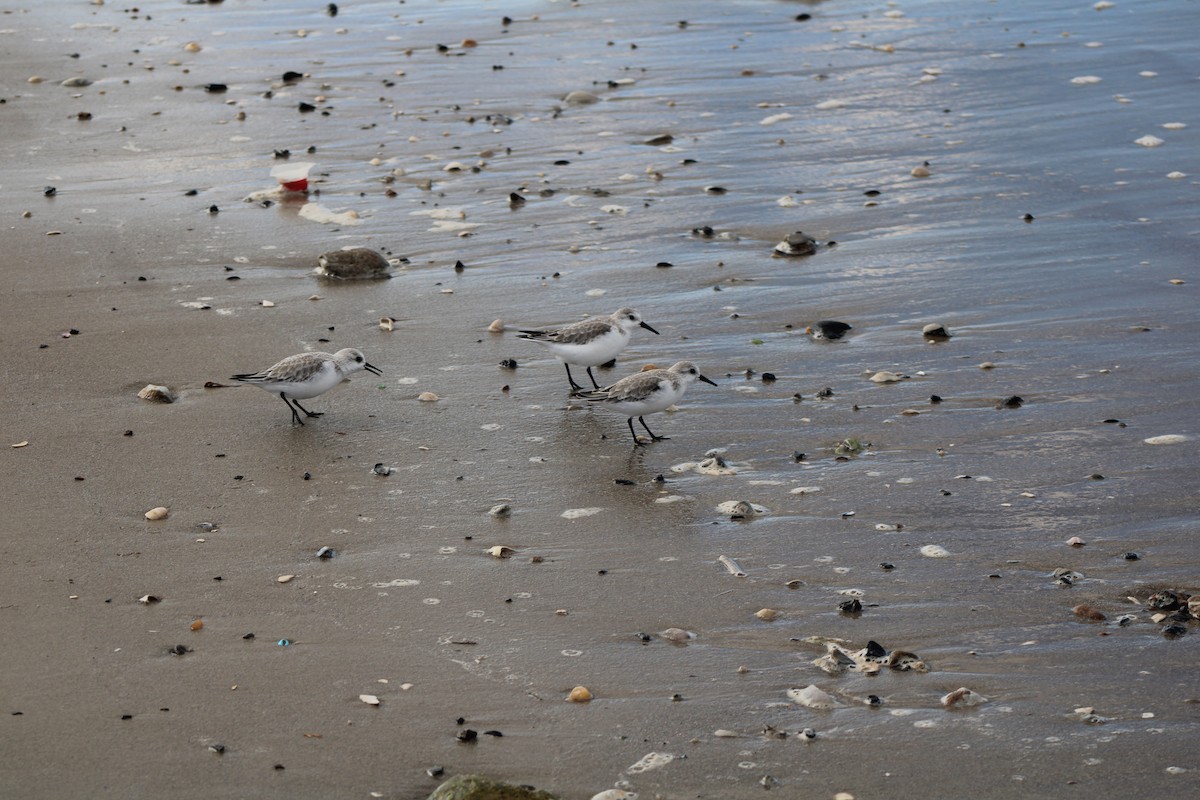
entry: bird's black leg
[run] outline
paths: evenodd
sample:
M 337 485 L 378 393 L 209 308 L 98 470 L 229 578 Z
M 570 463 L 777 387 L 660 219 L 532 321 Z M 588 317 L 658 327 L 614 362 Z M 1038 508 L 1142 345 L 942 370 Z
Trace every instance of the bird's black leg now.
M 641 424 L 650 435 L 653 442 L 654 441 L 669 440 L 670 437 L 660 436 L 654 434 L 645 423 L 643 418 L 640 415 L 638 418 Z
M 313 418 L 322 416 L 324 412 L 311 412 L 309 411 L 299 404 L 299 402 L 293 398 L 292 401 L 295 405 L 297 407 L 307 415 L 308 417 Z
M 288 407 L 292 414 L 292 418 L 293 424 L 300 424 L 302 427 L 304 424 L 296 410 L 292 405 L 292 401 L 289 401 L 285 393 L 281 392 L 279 396 L 283 399 L 285 403 Z
M 633 426 L 632 421 L 632 417 L 627 419 L 627 423 L 631 432 L 635 446 L 642 446 L 643 443 L 639 440 Z
M 592 382 L 595 389 L 598 390 L 601 388 L 596 381 L 592 373 L 592 369 L 589 365 L 586 369 L 588 375 Z
M 569 364 L 564 363 L 571 388 L 571 394 L 575 394 L 578 392 L 583 391 L 583 387 L 576 382 L 574 380 L 569 368 Z

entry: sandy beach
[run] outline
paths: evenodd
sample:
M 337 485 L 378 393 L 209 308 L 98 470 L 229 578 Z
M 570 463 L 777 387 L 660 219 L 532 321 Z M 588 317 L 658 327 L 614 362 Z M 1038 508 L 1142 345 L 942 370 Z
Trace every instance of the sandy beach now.
M 338 2 L 260 2 L 104 4 L 79 1 L 15 5 L 0 14 L 0 308 L 4 387 L 0 480 L 0 796 L 16 798 L 424 798 L 448 776 L 476 772 L 579 800 L 616 788 L 649 798 L 949 798 L 1186 796 L 1197 791 L 1198 626 L 1185 601 L 1200 585 L 1197 467 L 1197 239 L 1200 9 L 1185 0 L 966 4 L 938 2 Z M 562 363 L 515 331 L 558 326 L 632 305 L 660 334 L 639 330 L 601 382 L 687 358 L 719 385 L 694 384 L 677 409 L 646 419 L 666 440 L 634 447 L 624 417 L 570 398 Z M 296 353 L 358 347 L 383 376 L 364 374 L 304 405 L 325 415 L 297 427 L 279 398 L 230 380 Z M 375 248 L 394 264 L 388 281 L 330 281 L 314 274 L 319 254 L 350 246 Z M 854 655 L 872 643 L 919 659 L 923 669 L 822 661 L 832 649 Z M 272 167 L 312 161 L 308 194 L 273 195 Z M 814 255 L 783 258 L 772 248 L 798 230 L 816 240 Z M 836 341 L 805 334 L 820 319 L 852 326 Z M 172 404 L 138 399 L 148 383 L 175 391 Z M 797 697 L 812 684 L 833 707 L 810 707 Z M 1165 589 L 1179 593 L 1183 608 L 1152 605 Z

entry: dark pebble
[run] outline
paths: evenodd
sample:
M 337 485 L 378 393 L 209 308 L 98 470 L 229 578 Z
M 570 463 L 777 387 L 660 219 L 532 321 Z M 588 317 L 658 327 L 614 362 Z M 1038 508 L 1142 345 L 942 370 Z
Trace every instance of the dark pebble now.
M 442 776 L 446 770 L 441 766 L 432 766 L 434 767 L 427 768 L 425 772 L 429 777 L 434 778 L 438 778 Z
M 1030 223 L 1035 220 L 1034 215 L 1026 213 L 1022 218 L 1026 223 Z
M 1162 635 L 1166 638 L 1171 640 L 1180 638 L 1187 633 L 1187 628 L 1176 624 L 1166 626 L 1162 630 Z
M 867 696 L 867 701 L 868 705 L 872 707 L 878 707 L 883 704 L 883 700 L 877 695 L 872 694 Z
M 614 479 L 614 484 L 619 485 L 626 486 L 630 486 L 635 485 L 635 481 L 623 478 Z
M 476 742 L 478 735 L 476 731 L 472 729 L 465 729 L 456 733 L 456 737 L 458 741 L 466 743 Z
M 193 188 L 185 192 L 185 196 L 195 196 L 199 194 L 199 190 Z
M 814 729 L 810 728 L 804 728 L 801 734 L 804 738 L 809 739 L 816 739 L 817 733 Z
M 776 377 L 774 373 L 768 372 L 764 372 L 761 377 L 762 382 L 767 383 L 772 383 L 776 381 Z
M 329 3 L 326 8 L 326 13 L 331 17 L 337 16 L 339 10 L 337 5 L 334 3 Z
M 205 91 L 211 93 L 222 93 L 228 90 L 228 85 L 221 83 L 209 83 L 204 86 Z
M 661 261 L 657 262 L 655 266 L 659 268 L 668 268 L 673 266 L 672 262 Z
M 43 193 L 45 197 L 52 197 L 56 195 L 57 191 L 56 187 L 52 186 L 47 186 L 43 188 Z
M 932 404 L 937 404 L 943 402 L 943 398 L 940 396 L 935 394 L 930 396 L 929 401 Z
M 817 392 L 816 396 L 823 399 L 832 397 L 834 393 L 831 387 L 825 387 Z
M 1099 481 L 1105 479 L 1103 475 L 1098 473 L 1093 473 L 1089 476 L 1091 480 Z
M 511 358 L 506 358 L 499 363 L 499 367 L 506 369 L 514 370 L 518 368 L 518 364 L 516 360 Z
M 851 598 L 851 599 L 843 601 L 838 604 L 839 611 L 846 614 L 861 614 L 863 607 L 860 601 L 856 598 Z
M 502 738 L 503 734 L 500 730 L 490 730 L 484 731 L 484 735 L 491 736 L 497 738 Z
M 225 745 L 217 743 L 219 744 L 212 744 L 208 746 L 209 750 L 219 755 L 225 753 Z
M 517 206 L 522 205 L 526 203 L 526 198 L 515 192 L 509 194 L 509 202 L 510 206 Z
M 220 210 L 218 206 L 214 204 L 215 205 L 211 205 L 208 209 L 208 213 L 212 215 L 218 214 Z
M 292 83 L 303 78 L 303 74 L 295 71 L 285 71 L 282 76 L 282 81 L 286 83 Z
M 805 453 L 797 450 L 793 452 L 792 457 L 795 462 L 800 462 L 804 461 L 806 457 Z
M 1125 552 L 1122 556 L 1123 560 L 1132 561 L 1140 560 L 1141 557 L 1138 553 L 1130 551 L 1131 552 Z
M 895 565 L 890 562 L 880 562 L 880 568 L 885 571 L 889 571 L 895 569 Z
M 316 110 L 316 106 L 306 102 L 300 102 L 298 105 L 298 109 L 301 113 L 305 113 L 312 112 Z
M 1023 398 L 1014 395 L 1006 398 L 1001 403 L 1001 405 L 1006 408 L 1019 408 L 1024 402 Z
M 303 480 L 307 481 L 311 480 L 311 473 L 307 472 L 306 472 L 302 475 Z
M 457 260 L 454 267 L 455 272 L 461 273 L 461 272 L 465 271 L 465 266 L 461 260 Z
M 185 655 L 189 650 L 187 647 L 181 644 L 177 644 L 169 649 L 169 653 L 173 655 L 180 656 Z
M 318 558 L 325 559 L 330 559 L 336 556 L 336 550 L 333 549 L 327 546 L 323 546 L 317 550 L 316 555 Z

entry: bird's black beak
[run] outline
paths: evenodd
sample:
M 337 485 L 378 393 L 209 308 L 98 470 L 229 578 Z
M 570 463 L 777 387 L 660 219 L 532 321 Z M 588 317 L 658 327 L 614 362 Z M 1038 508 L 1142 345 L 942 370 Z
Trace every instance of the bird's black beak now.
M 715 386 L 719 385 L 713 381 L 703 375 L 699 375 L 698 380 L 702 381 L 711 385 Z
M 660 333 L 644 321 L 639 323 L 641 327 L 646 329 L 657 335 Z
M 382 371 L 376 367 L 368 363 L 364 363 L 364 369 L 376 375 L 382 375 Z

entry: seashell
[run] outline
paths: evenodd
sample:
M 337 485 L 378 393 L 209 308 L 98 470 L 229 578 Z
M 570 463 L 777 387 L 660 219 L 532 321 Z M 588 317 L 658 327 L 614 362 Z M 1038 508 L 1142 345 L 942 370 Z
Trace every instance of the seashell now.
M 576 90 L 569 93 L 563 98 L 563 102 L 573 105 L 588 105 L 596 103 L 600 101 L 600 97 L 585 91 L 580 91 Z
M 486 552 L 490 555 L 499 559 L 506 559 L 515 554 L 516 550 L 508 546 L 499 545 L 489 548 Z
M 928 665 L 915 654 L 907 651 L 893 651 L 888 657 L 887 662 L 887 666 L 898 671 L 911 671 L 923 673 L 930 671 Z
M 756 515 L 769 512 L 766 507 L 746 501 L 735 501 L 734 500 L 721 502 L 716 508 L 719 513 L 726 514 L 735 520 L 752 518 Z
M 841 339 L 848 331 L 852 330 L 852 326 L 844 322 L 833 320 L 820 320 L 805 328 L 805 333 L 812 336 L 815 339 L 823 339 L 834 340 Z
M 502 503 L 492 507 L 489 511 L 489 515 L 499 518 L 511 516 L 512 512 L 512 508 L 510 504 L 506 503 Z
M 504 322 L 500 319 L 496 319 L 488 326 L 487 330 L 494 333 L 503 331 L 505 327 Z
M 1086 541 L 1080 537 L 1074 536 L 1067 540 L 1066 543 L 1070 546 L 1076 547 L 1080 547 L 1086 545 Z
M 800 231 L 796 231 L 786 237 L 773 248 L 773 255 L 788 257 L 800 257 L 815 254 L 817 245 L 816 240 Z
M 190 630 L 194 631 L 198 631 L 202 629 L 204 625 L 203 621 L 200 619 L 195 619 L 190 625 Z
M 873 382 L 882 384 L 902 381 L 908 377 L 889 371 L 878 371 L 869 378 Z
M 814 709 L 825 710 L 836 708 L 839 704 L 834 697 L 814 685 L 810 684 L 802 689 L 789 689 L 786 693 L 787 697 L 800 705 Z
M 178 395 L 167 386 L 149 384 L 138 392 L 138 396 L 140 399 L 165 403 L 173 403 L 178 399 Z
M 436 402 L 441 398 L 435 393 L 427 391 L 419 394 L 416 400 L 423 402 Z
M 389 332 L 394 331 L 396 320 L 390 317 L 381 317 L 378 325 L 380 329 Z
M 569 693 L 566 699 L 568 702 L 579 703 L 586 703 L 591 701 L 594 696 L 588 688 L 580 685 L 573 688 Z
M 920 165 L 915 167 L 909 172 L 912 177 L 920 178 L 929 177 L 931 173 L 930 169 L 926 166 Z
M 926 545 L 919 548 L 919 553 L 923 556 L 931 558 L 944 558 L 950 556 L 950 552 L 940 545 Z
M 725 555 L 718 556 L 718 562 L 724 566 L 728 572 L 736 577 L 746 577 L 747 573 L 731 558 Z
M 327 546 L 323 546 L 316 551 L 315 555 L 319 558 L 328 560 L 336 556 L 336 550 Z
M 939 323 L 930 323 L 923 326 L 922 331 L 923 336 L 930 338 L 941 339 L 949 339 L 951 335 L 946 327 Z
M 1176 434 L 1174 435 L 1163 435 L 1146 438 L 1142 442 L 1152 445 L 1167 445 L 1183 443 L 1189 441 L 1191 437 Z
M 619 789 L 610 789 L 593 795 L 589 800 L 637 800 L 638 793 Z
M 360 694 L 358 697 L 359 700 L 369 705 L 378 706 L 380 705 L 380 699 L 376 695 L 366 694 Z
M 452 161 L 443 166 L 443 171 L 450 172 L 460 172 L 470 169 L 460 161 Z
M 286 574 L 280 576 L 276 579 L 278 583 L 283 584 L 287 583 L 293 580 L 297 576 L 290 574 Z
M 1145 135 L 1135 140 L 1134 143 L 1144 147 L 1151 148 L 1157 147 L 1163 144 L 1165 140 L 1153 135 Z
M 94 81 L 81 76 L 76 76 L 62 81 L 60 85 L 64 87 L 85 87 L 92 84 Z
M 166 507 L 159 506 L 151 509 L 144 514 L 145 519 L 152 521 L 161 520 L 167 518 L 170 510 Z
M 758 619 L 765 621 L 773 621 L 779 617 L 779 612 L 776 610 L 768 608 L 763 608 L 756 612 L 755 615 Z
M 726 729 L 717 729 L 713 734 L 714 737 L 721 738 L 736 738 L 740 735 L 734 731 Z
M 659 632 L 657 635 L 664 640 L 677 644 L 683 644 L 690 640 L 697 638 L 695 633 L 676 627 L 672 627 Z
M 982 704 L 988 701 L 987 698 L 965 687 L 960 688 L 943 696 L 940 701 L 942 705 L 948 708 L 959 707 L 968 707 Z
M 345 280 L 374 279 L 389 278 L 390 265 L 386 258 L 375 250 L 363 246 L 327 252 L 319 256 L 317 274 L 326 278 Z
M 160 602 L 162 600 L 159 597 L 151 594 L 148 594 L 138 598 L 138 602 L 144 605 L 149 605 Z
M 184 50 L 188 52 L 193 53 L 199 52 L 202 50 L 202 46 L 198 42 L 190 41 L 184 45 Z

